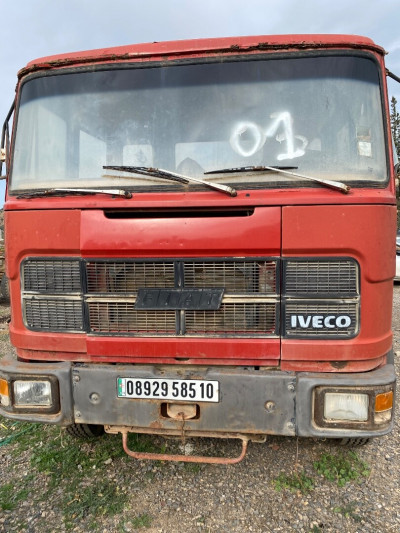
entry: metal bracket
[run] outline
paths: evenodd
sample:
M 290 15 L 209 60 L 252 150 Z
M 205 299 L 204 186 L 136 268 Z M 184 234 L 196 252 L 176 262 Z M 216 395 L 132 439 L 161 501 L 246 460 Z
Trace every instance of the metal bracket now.
M 219 457 L 197 456 L 190 455 L 168 454 L 163 454 L 143 452 L 136 452 L 129 449 L 128 444 L 128 431 L 122 433 L 123 450 L 131 457 L 141 460 L 177 461 L 192 463 L 225 464 L 223 465 L 239 463 L 246 455 L 249 438 L 243 435 L 243 436 L 236 437 L 242 439 L 242 451 L 238 457 L 230 458 Z

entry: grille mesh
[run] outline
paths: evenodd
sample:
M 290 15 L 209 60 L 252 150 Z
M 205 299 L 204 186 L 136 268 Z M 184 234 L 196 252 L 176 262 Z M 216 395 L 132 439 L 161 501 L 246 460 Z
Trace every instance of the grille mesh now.
M 337 338 L 350 338 L 359 331 L 359 265 L 351 259 L 283 259 L 283 292 L 280 301 L 279 260 L 266 258 L 234 259 L 101 260 L 59 259 L 35 258 L 24 260 L 22 272 L 22 294 L 25 324 L 31 329 L 53 331 L 86 331 L 92 333 L 139 336 L 182 336 L 186 335 L 240 337 L 269 337 L 277 335 L 280 330 L 278 308 L 283 312 L 283 335 L 290 338 L 318 337 Z M 135 305 L 138 289 L 171 289 L 171 295 L 178 289 L 203 289 L 222 288 L 224 292 L 221 308 L 215 310 L 174 310 L 161 308 L 153 310 L 136 309 Z M 306 319 L 316 317 L 348 316 L 351 320 L 350 327 L 331 327 L 333 318 L 322 328 L 303 327 Z M 295 327 L 290 323 L 293 316 L 302 317 Z
M 175 281 L 175 268 L 173 262 L 98 262 L 90 262 L 86 264 L 87 278 L 88 294 L 102 293 L 135 294 L 139 288 L 173 288 Z
M 326 261 L 310 260 L 300 261 L 290 260 L 286 262 L 285 291 L 288 294 L 299 295 L 303 294 L 308 295 L 343 295 L 347 297 L 358 293 L 358 279 L 357 275 L 358 271 L 357 264 L 352 260 Z
M 218 311 L 187 311 L 185 315 L 186 332 L 192 334 L 215 334 L 222 333 L 238 335 L 273 335 L 275 331 L 275 304 L 241 304 L 223 304 Z
M 27 299 L 25 302 L 25 317 L 27 325 L 33 329 L 55 331 L 69 330 L 70 331 L 83 331 L 83 323 L 82 302 L 78 300 L 46 299 Z
M 89 319 L 91 332 L 96 333 L 111 333 L 120 334 L 129 333 L 138 335 L 143 334 L 173 335 L 176 333 L 175 326 L 175 311 L 135 311 L 133 303 L 109 302 L 90 302 L 88 306 L 89 310 Z
M 86 263 L 88 295 L 96 295 L 88 302 L 89 330 L 93 333 L 106 333 L 144 335 L 215 335 L 268 336 L 275 335 L 276 324 L 275 303 L 260 302 L 256 304 L 243 301 L 250 296 L 255 295 L 262 300 L 262 296 L 276 296 L 276 261 L 258 260 L 208 260 L 204 261 L 192 260 L 162 261 L 106 261 L 97 260 Z M 203 311 L 141 310 L 135 309 L 134 302 L 111 301 L 115 295 L 125 295 L 136 296 L 138 289 L 153 288 L 168 288 L 175 289 L 182 286 L 187 289 L 224 288 L 224 296 L 234 295 L 238 302 L 224 303 L 218 311 L 210 310 Z
M 24 262 L 23 275 L 23 287 L 25 291 L 34 291 L 48 293 L 62 293 L 81 292 L 82 288 L 80 270 L 80 262 L 76 260 L 28 260 Z
M 184 279 L 185 287 L 205 288 L 216 287 L 224 287 L 226 292 L 234 294 L 238 293 L 249 294 L 255 293 L 262 294 L 274 294 L 276 290 L 276 266 L 274 262 L 258 261 L 234 261 L 230 262 L 184 262 Z

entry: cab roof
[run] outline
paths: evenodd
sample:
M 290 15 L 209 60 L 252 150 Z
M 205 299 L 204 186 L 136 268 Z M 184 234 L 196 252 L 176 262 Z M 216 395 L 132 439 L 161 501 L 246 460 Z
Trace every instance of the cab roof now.
M 31 61 L 19 73 L 19 78 L 32 71 L 37 70 L 94 63 L 129 61 L 167 60 L 176 59 L 183 56 L 192 57 L 198 57 L 206 55 L 242 53 L 253 53 L 267 51 L 327 49 L 335 48 L 340 49 L 369 49 L 384 55 L 384 50 L 368 38 L 355 35 L 323 34 L 292 34 L 290 35 L 280 35 L 212 38 L 202 39 L 171 41 L 137 44 L 60 54 L 43 57 Z

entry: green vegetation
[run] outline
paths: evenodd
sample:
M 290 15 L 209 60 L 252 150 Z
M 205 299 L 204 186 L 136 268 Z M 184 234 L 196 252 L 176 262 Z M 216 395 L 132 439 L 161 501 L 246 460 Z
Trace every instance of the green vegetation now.
M 132 519 L 131 523 L 134 528 L 137 529 L 145 527 L 150 527 L 152 520 L 152 519 L 149 515 L 145 513 L 138 516 L 133 519 Z
M 362 518 L 356 511 L 356 504 L 354 503 L 349 503 L 345 505 L 333 508 L 333 511 L 342 515 L 347 518 L 351 518 L 352 519 L 356 522 L 361 522 Z
M 287 489 L 293 492 L 299 491 L 303 493 L 309 492 L 314 489 L 314 484 L 313 480 L 304 473 L 304 471 L 299 472 L 295 472 L 289 475 L 282 472 L 274 481 L 275 489 L 279 491 L 283 489 Z
M 340 488 L 347 483 L 353 481 L 358 481 L 360 478 L 369 476 L 370 472 L 369 466 L 363 461 L 358 456 L 354 451 L 339 451 L 334 454 L 324 453 L 319 460 L 312 463 L 315 471 L 329 481 L 336 482 Z M 274 479 L 274 485 L 276 490 L 280 490 L 287 489 L 293 492 L 298 491 L 304 494 L 313 490 L 315 485 L 314 480 L 303 471 L 295 471 L 290 474 L 281 472 L 278 477 Z M 352 508 L 343 507 L 334 512 L 339 512 L 345 516 L 350 516 L 355 519 L 351 514 Z
M 124 471 L 124 462 L 130 461 L 123 450 L 120 436 L 106 435 L 99 440 L 86 441 L 73 438 L 57 427 L 39 424 L 16 422 L 0 419 L 0 446 L 9 446 L 8 452 L 16 458 L 29 449 L 30 455 L 30 468 L 28 476 L 16 471 L 14 476 L 5 483 L 0 480 L 0 511 L 12 511 L 24 500 L 28 498 L 37 503 L 52 500 L 52 506 L 62 512 L 65 528 L 70 529 L 76 527 L 77 522 L 81 524 L 86 523 L 86 529 L 96 530 L 96 518 L 100 516 L 114 516 L 122 513 L 128 501 L 129 492 L 118 486 L 116 482 L 110 481 L 105 472 L 113 462 L 120 462 L 119 468 Z M 160 453 L 151 437 L 132 435 L 129 440 L 130 448 L 137 451 L 151 451 Z M 134 529 L 151 526 L 151 517 L 145 513 L 130 520 Z
M 348 451 L 345 453 L 340 451 L 333 455 L 327 453 L 322 455 L 319 461 L 314 462 L 314 467 L 316 471 L 330 481 L 335 481 L 341 487 L 351 481 L 355 481 L 362 477 L 368 477 L 370 472 L 368 465 L 360 459 L 356 453 L 352 451 Z
M 395 97 L 392 96 L 390 106 L 391 110 L 390 117 L 391 128 L 392 130 L 393 140 L 397 153 L 400 159 L 400 114 L 397 110 L 397 101 Z
M 29 492 L 29 488 L 20 488 L 16 490 L 13 483 L 7 483 L 0 486 L 0 509 L 4 511 L 10 511 L 14 510 L 18 503 L 23 500 L 28 496 Z M 24 486 L 27 480 L 24 480 Z

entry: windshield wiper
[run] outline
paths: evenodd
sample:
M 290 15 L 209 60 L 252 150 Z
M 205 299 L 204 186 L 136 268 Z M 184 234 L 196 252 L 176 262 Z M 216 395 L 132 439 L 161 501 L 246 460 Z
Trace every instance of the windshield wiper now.
M 52 189 L 47 189 L 35 191 L 24 193 L 19 194 L 17 197 L 19 199 L 28 198 L 32 198 L 48 196 L 61 196 L 86 194 L 90 195 L 97 194 L 105 194 L 115 196 L 122 196 L 127 199 L 132 198 L 132 193 L 128 191 L 120 189 L 101 189 L 59 188 L 50 188 Z
M 190 183 L 201 184 L 205 186 L 228 194 L 233 197 L 237 196 L 237 191 L 233 188 L 229 186 L 206 181 L 199 178 L 185 176 L 166 170 L 158 168 L 134 166 L 103 166 L 103 169 L 107 169 L 132 173 L 136 173 L 142 175 L 175 181 L 186 184 Z M 122 178 L 125 176 L 117 176 Z
M 330 180 L 322 179 L 301 174 L 288 171 L 291 169 L 295 169 L 298 167 L 260 166 L 247 166 L 243 167 L 221 169 L 205 172 L 205 174 L 233 173 L 250 172 L 276 172 L 302 179 L 308 180 L 347 194 L 350 190 L 349 186 L 343 183 Z

